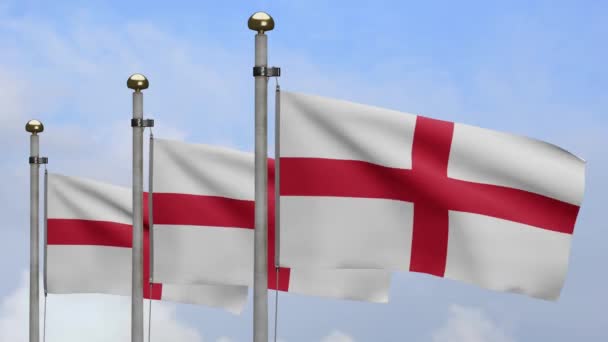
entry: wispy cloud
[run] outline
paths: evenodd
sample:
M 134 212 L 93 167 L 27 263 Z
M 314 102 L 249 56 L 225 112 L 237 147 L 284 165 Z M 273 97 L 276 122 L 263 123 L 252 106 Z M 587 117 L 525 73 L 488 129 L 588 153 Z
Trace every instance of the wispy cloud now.
M 321 339 L 321 342 L 354 342 L 355 340 L 350 336 L 343 332 L 338 330 L 334 330 L 328 335 Z
M 127 341 L 130 337 L 130 301 L 128 297 L 101 295 L 49 295 L 47 309 L 46 341 L 50 342 L 113 341 Z M 27 275 L 24 271 L 19 286 L 6 296 L 0 300 L 0 341 L 23 342 L 28 341 L 28 319 L 29 283 Z M 161 302 L 154 302 L 152 320 L 152 340 L 159 342 L 203 342 L 203 337 L 195 328 L 188 326 L 177 319 L 174 305 Z M 144 306 L 147 313 L 148 300 Z M 40 312 L 43 313 L 43 306 L 41 302 Z M 147 335 L 147 325 L 145 329 Z
M 511 337 L 494 321 L 490 318 L 480 309 L 465 307 L 457 305 L 452 305 L 449 310 L 449 315 L 446 323 L 440 328 L 432 334 L 432 342 L 515 342 L 515 339 Z

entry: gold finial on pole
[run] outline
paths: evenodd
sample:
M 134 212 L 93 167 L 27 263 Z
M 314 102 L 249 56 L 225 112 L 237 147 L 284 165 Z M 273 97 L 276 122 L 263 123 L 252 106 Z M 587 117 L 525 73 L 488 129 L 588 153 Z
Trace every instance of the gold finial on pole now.
M 273 19 L 270 15 L 265 12 L 256 12 L 249 18 L 248 23 L 248 28 L 255 31 L 259 33 L 264 33 L 264 32 L 273 30 L 275 25 Z
M 30 120 L 26 123 L 25 128 L 26 131 L 35 135 L 44 131 L 44 125 L 38 120 L 33 119 L 31 120 Z
M 142 74 L 137 73 L 130 76 L 127 81 L 127 87 L 134 90 L 138 92 L 149 87 L 149 82 L 147 78 Z

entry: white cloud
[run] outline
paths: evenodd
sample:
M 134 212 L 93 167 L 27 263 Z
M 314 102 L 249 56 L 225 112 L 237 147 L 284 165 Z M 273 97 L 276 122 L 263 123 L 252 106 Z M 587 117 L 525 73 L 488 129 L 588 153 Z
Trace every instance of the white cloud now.
M 128 341 L 130 334 L 130 298 L 118 296 L 100 295 L 82 295 L 52 295 L 48 296 L 47 316 L 46 341 L 50 342 L 113 341 Z M 27 274 L 24 273 L 19 287 L 0 301 L 0 341 L 23 342 L 28 341 L 28 298 L 29 294 Z M 152 341 L 157 342 L 202 342 L 203 338 L 195 328 L 186 325 L 176 318 L 174 305 L 166 303 L 154 302 L 152 308 Z M 144 308 L 147 315 L 148 300 Z M 41 303 L 40 314 L 44 309 Z M 147 333 L 147 322 L 145 330 Z M 221 340 L 227 342 L 230 340 Z
M 324 337 L 321 341 L 322 342 L 354 342 L 354 339 L 350 336 L 338 330 L 334 330 L 328 335 Z
M 511 337 L 493 321 L 489 318 L 479 309 L 463 307 L 458 305 L 452 305 L 449 310 L 449 316 L 446 324 L 436 331 L 432 336 L 432 342 L 515 342 L 515 340 Z
M 223 336 L 219 338 L 215 341 L 218 342 L 232 342 L 234 341 L 230 338 L 225 336 Z
M 131 72 L 142 72 L 150 78 L 151 87 L 146 92 L 144 109 L 146 117 L 154 118 L 161 134 L 163 130 L 172 137 L 184 137 L 190 132 L 207 135 L 210 141 L 218 139 L 240 140 L 244 136 L 232 128 L 245 120 L 252 121 L 253 116 L 241 114 L 250 111 L 250 101 L 242 96 L 244 92 L 251 97 L 250 84 L 241 82 L 248 69 L 230 68 L 218 69 L 216 65 L 240 65 L 250 61 L 241 54 L 226 50 L 212 42 L 195 43 L 187 40 L 169 29 L 157 27 L 145 21 L 137 21 L 121 25 L 107 25 L 83 10 L 63 27 L 44 18 L 26 16 L 18 17 L 3 17 L 0 12 L 0 38 L 12 37 L 0 59 L 0 99 L 5 106 L 8 118 L 0 118 L 0 131 L 15 131 L 22 136 L 25 117 L 33 115 L 47 123 L 47 134 L 61 129 L 68 122 L 88 133 L 117 122 L 130 129 L 130 92 L 124 83 Z M 34 67 L 29 60 L 32 55 L 39 56 Z M 173 127 L 179 127 L 185 131 L 176 132 Z

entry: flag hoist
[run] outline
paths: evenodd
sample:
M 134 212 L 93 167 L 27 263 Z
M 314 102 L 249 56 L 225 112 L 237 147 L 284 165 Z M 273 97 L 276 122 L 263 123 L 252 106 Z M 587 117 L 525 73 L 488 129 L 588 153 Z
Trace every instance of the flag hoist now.
M 30 139 L 30 155 L 29 159 L 30 169 L 30 284 L 29 288 L 30 292 L 29 309 L 29 342 L 39 342 L 39 170 L 40 164 L 46 164 L 49 160 L 45 157 L 39 157 L 39 133 L 43 132 L 44 128 L 43 124 L 37 120 L 31 120 L 26 123 L 25 130 L 31 134 Z
M 133 116 L 131 123 L 133 130 L 132 156 L 133 160 L 132 190 L 133 198 L 132 265 L 132 302 L 131 325 L 131 342 L 143 342 L 144 321 L 143 320 L 143 202 L 143 135 L 144 127 L 153 127 L 153 119 L 143 119 L 143 93 L 140 91 L 148 88 L 149 82 L 145 76 L 140 74 L 132 74 L 127 81 L 127 87 L 134 90 L 133 95 Z
M 268 342 L 268 327 L 267 274 L 268 270 L 267 245 L 267 237 L 268 219 L 267 204 L 268 196 L 267 189 L 268 185 L 267 166 L 267 107 L 268 77 L 276 77 L 280 75 L 280 68 L 267 67 L 267 40 L 266 31 L 271 31 L 274 27 L 274 19 L 265 12 L 256 12 L 248 19 L 248 28 L 257 32 L 255 39 L 255 65 L 253 69 L 253 75 L 255 79 L 255 222 L 254 245 L 254 271 L 253 338 L 253 342 Z

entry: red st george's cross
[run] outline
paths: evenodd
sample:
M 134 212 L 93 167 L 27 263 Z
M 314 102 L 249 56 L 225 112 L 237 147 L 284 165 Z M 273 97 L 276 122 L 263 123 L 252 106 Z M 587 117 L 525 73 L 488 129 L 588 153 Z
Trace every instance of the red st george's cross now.
M 445 272 L 448 246 L 449 210 L 485 215 L 563 233 L 572 234 L 579 207 L 575 205 L 526 191 L 502 186 L 469 182 L 448 177 L 448 164 L 454 129 L 454 123 L 417 116 L 412 149 L 412 169 L 391 168 L 363 161 L 314 158 L 281 157 L 281 196 L 326 196 L 388 199 L 414 203 L 413 231 L 411 252 L 410 271 L 426 273 L 442 277 Z

